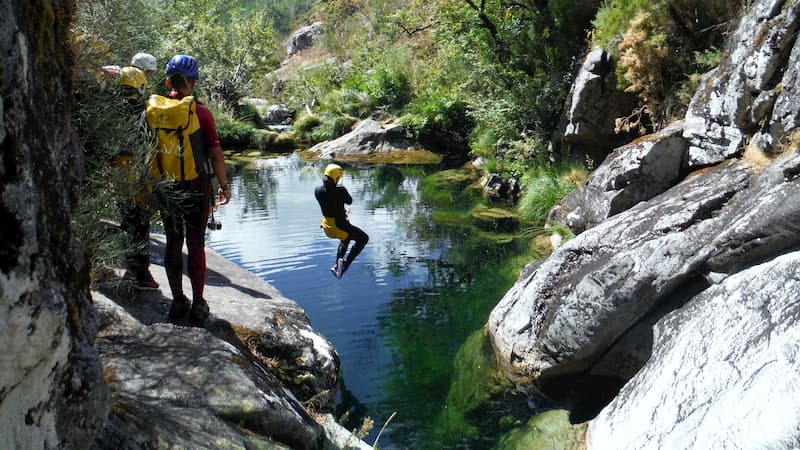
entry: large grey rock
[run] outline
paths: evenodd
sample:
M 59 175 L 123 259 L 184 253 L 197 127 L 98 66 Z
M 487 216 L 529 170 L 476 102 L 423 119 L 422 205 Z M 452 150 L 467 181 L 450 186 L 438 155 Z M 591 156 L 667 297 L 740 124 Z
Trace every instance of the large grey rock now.
M 789 56 L 795 43 L 800 22 L 800 5 L 797 1 L 775 0 L 763 0 L 754 4 L 742 19 L 728 46 L 727 56 L 717 68 L 705 76 L 700 88 L 693 97 L 686 115 L 684 136 L 689 140 L 689 164 L 695 166 L 715 164 L 741 152 L 745 138 L 753 134 L 766 122 L 770 120 L 774 103 L 781 88 L 789 88 L 787 97 L 795 98 L 794 87 L 780 84 L 784 69 L 788 66 Z M 794 127 L 793 119 L 786 123 Z M 788 73 L 797 71 L 795 66 Z
M 623 136 L 615 132 L 615 119 L 629 116 L 636 103 L 635 96 L 618 90 L 615 72 L 615 62 L 610 54 L 601 48 L 595 48 L 586 55 L 577 73 L 567 101 L 567 106 L 562 121 L 554 135 L 554 140 L 561 146 L 569 147 L 572 152 L 581 151 L 590 155 L 593 159 L 603 158 Z
M 604 220 L 618 213 L 626 210 L 665 191 L 677 183 L 684 175 L 687 167 L 686 160 L 687 143 L 682 137 L 682 122 L 677 122 L 656 133 L 642 138 L 614 150 L 598 168 L 592 172 L 584 185 L 569 194 L 551 210 L 548 222 L 566 225 L 575 233 L 579 233 L 600 223 Z
M 162 445 L 195 448 L 243 448 L 257 443 L 268 448 L 285 448 L 271 442 L 284 444 L 287 448 L 310 449 L 322 447 L 323 430 L 272 374 L 258 366 L 236 347 L 214 336 L 204 329 L 162 324 L 144 325 L 100 293 L 94 299 L 106 318 L 106 327 L 98 333 L 97 346 L 104 360 L 104 371 L 114 395 L 113 413 L 105 430 L 98 438 L 97 448 L 116 449 L 121 442 L 128 448 L 144 448 Z
M 701 175 L 693 176 L 669 191 L 613 217 L 569 241 L 511 289 L 492 312 L 488 324 L 490 335 L 502 361 L 513 376 L 528 380 L 581 372 L 588 369 L 617 342 L 622 335 L 656 308 L 679 301 L 690 285 L 699 281 L 716 282 L 737 271 L 775 256 L 800 244 L 800 186 L 796 181 L 800 155 L 792 154 L 783 157 L 753 178 L 743 163 L 727 163 Z
M 794 132 L 800 124 L 800 84 L 800 41 L 796 40 L 780 83 L 776 88 L 770 91 L 768 99 L 773 101 L 772 115 L 767 129 L 757 132 L 752 141 L 759 148 L 769 153 L 775 153 L 786 147 Z
M 263 356 L 265 363 L 270 363 L 276 375 L 296 397 L 305 402 L 312 401 L 318 409 L 325 410 L 331 408 L 338 380 L 339 356 L 332 344 L 323 336 L 314 330 L 304 310 L 295 302 L 286 298 L 272 286 L 207 247 L 205 256 L 209 267 L 204 295 L 209 305 L 211 314 L 204 326 L 218 336 L 231 342 L 238 342 L 256 355 Z M 151 242 L 153 275 L 163 288 L 163 293 L 142 292 L 137 294 L 138 301 L 126 305 L 126 309 L 144 324 L 155 324 L 168 321 L 167 316 L 171 299 L 163 266 L 164 235 L 152 235 Z M 183 292 L 191 293 L 191 286 L 188 276 L 183 275 Z M 191 325 L 186 319 L 175 322 L 180 324 Z
M 320 143 L 313 146 L 310 151 L 318 153 L 323 158 L 335 158 L 371 155 L 377 153 L 389 153 L 395 151 L 423 150 L 414 142 L 406 136 L 405 127 L 400 124 L 385 124 L 372 119 L 367 119 L 358 123 L 350 133 L 333 140 Z
M 95 299 L 103 318 L 97 342 L 104 364 L 104 371 L 113 391 L 113 411 L 105 428 L 96 441 L 95 448 L 148 448 L 159 443 L 189 448 L 369 448 L 364 443 L 339 426 L 330 414 L 339 368 L 338 355 L 329 342 L 311 328 L 307 315 L 296 303 L 284 297 L 271 285 L 207 248 L 208 277 L 205 294 L 212 316 L 201 327 L 183 320 L 171 321 L 166 318 L 171 300 L 168 293 L 142 291 L 126 301 L 95 292 Z M 163 265 L 163 236 L 154 235 L 151 240 L 153 277 L 168 291 Z M 192 292 L 188 277 L 183 276 L 184 292 Z
M 110 408 L 109 392 L 103 380 L 100 361 L 91 343 L 98 319 L 89 296 L 86 256 L 71 227 L 71 217 L 77 208 L 83 176 L 83 156 L 70 122 L 69 108 L 72 66 L 69 33 L 73 1 L 59 0 L 32 3 L 25 0 L 2 0 L 0 4 L 0 62 L 3 68 L 0 76 L 0 274 L 0 449 L 82 449 L 102 427 Z
M 290 36 L 286 43 L 287 56 L 291 56 L 301 51 L 312 47 L 322 34 L 322 22 L 317 21 L 309 25 L 301 27 Z
M 588 449 L 624 448 L 629 449 L 703 448 L 726 449 L 796 449 L 800 440 L 800 329 L 797 325 L 800 315 L 800 253 L 793 252 L 742 271 L 701 293 L 683 308 L 664 318 L 656 325 L 653 357 L 588 427 Z

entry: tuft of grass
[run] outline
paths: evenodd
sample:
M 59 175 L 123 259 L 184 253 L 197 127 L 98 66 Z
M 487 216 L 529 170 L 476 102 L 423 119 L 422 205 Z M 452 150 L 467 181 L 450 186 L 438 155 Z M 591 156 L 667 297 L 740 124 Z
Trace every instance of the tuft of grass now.
M 518 205 L 518 212 L 524 221 L 537 225 L 544 224 L 551 209 L 568 194 L 584 181 L 587 175 L 585 170 L 580 167 L 561 164 L 535 169 L 524 176 L 522 182 L 524 194 Z
M 258 141 L 257 136 L 257 129 L 250 123 L 237 120 L 226 114 L 217 115 L 216 122 L 216 126 L 221 146 L 226 148 L 237 147 L 245 147 L 252 146 Z

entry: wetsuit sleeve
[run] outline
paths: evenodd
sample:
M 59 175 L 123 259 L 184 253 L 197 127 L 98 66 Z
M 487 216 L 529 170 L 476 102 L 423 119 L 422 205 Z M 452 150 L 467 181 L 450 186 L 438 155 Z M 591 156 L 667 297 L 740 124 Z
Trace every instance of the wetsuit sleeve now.
M 337 186 L 338 193 L 341 200 L 344 204 L 352 204 L 353 200 L 351 196 L 345 187 L 341 186 L 339 186 L 338 188 Z
M 326 214 L 326 209 L 324 191 L 322 187 L 316 187 L 314 191 L 314 194 L 317 201 L 319 205 L 321 212 L 323 216 Z
M 205 143 L 208 149 L 220 146 L 219 138 L 216 130 L 214 117 L 210 111 L 206 106 L 198 104 L 197 107 L 197 114 L 203 134 Z

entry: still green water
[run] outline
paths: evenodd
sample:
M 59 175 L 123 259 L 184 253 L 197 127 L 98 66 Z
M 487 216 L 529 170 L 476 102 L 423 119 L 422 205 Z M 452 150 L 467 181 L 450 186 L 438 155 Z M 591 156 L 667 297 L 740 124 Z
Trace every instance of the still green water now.
M 525 400 L 510 399 L 489 372 L 485 372 L 487 348 L 481 331 L 492 308 L 516 280 L 517 272 L 529 253 L 527 240 L 502 238 L 479 230 L 453 211 L 433 210 L 420 199 L 420 178 L 436 169 L 375 166 L 347 167 L 342 183 L 354 198 L 349 220 L 369 234 L 370 242 L 342 280 L 330 274 L 338 241 L 326 238 L 319 227 L 320 213 L 312 192 L 319 183 L 323 162 L 312 162 L 293 155 L 256 160 L 251 168 L 235 170 L 231 178 L 234 199 L 215 213 L 224 228 L 209 234 L 208 246 L 264 279 L 306 310 L 314 328 L 331 341 L 340 354 L 342 371 L 337 403 L 338 415 L 348 412 L 347 428 L 355 429 L 364 417 L 371 417 L 376 425 L 364 440 L 372 445 L 385 422 L 394 414 L 377 442 L 380 449 L 492 448 L 504 430 L 500 425 Z M 475 398 L 490 400 L 476 408 Z

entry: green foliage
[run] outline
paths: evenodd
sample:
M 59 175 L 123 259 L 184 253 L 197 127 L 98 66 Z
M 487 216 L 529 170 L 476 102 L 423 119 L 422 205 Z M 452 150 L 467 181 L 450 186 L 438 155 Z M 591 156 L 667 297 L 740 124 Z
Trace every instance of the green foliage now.
M 518 205 L 518 210 L 522 219 L 535 225 L 543 225 L 550 210 L 570 192 L 585 180 L 586 173 L 582 166 L 572 166 L 567 163 L 558 163 L 538 167 L 526 173 L 522 180 L 523 190 L 523 196 Z
M 309 114 L 303 110 L 296 118 L 294 124 L 294 129 L 301 137 L 305 136 L 309 136 L 312 131 L 321 124 L 320 116 Z
M 664 3 L 663 1 L 641 0 L 605 0 L 600 8 L 597 12 L 596 16 L 592 22 L 593 28 L 591 36 L 593 46 L 607 47 L 610 42 L 616 37 L 620 36 L 629 29 L 630 22 L 638 13 L 653 9 L 657 9 Z M 608 48 L 611 52 L 616 52 L 616 48 Z
M 160 61 L 167 61 L 158 54 L 162 39 L 161 31 L 168 25 L 169 15 L 160 13 L 164 5 L 164 0 L 78 0 L 76 4 L 76 10 L 72 25 L 72 32 L 81 44 L 78 49 L 81 58 L 85 58 L 91 65 L 78 64 L 79 69 L 92 71 L 103 65 L 116 65 L 125 66 L 129 64 L 133 55 L 141 51 L 152 53 Z
M 243 92 L 253 92 L 253 81 L 261 78 L 279 65 L 278 54 L 279 46 L 272 21 L 263 7 L 244 12 L 238 2 L 227 2 L 223 0 L 175 0 L 169 11 L 169 17 L 179 17 L 162 32 L 162 53 L 169 56 L 180 53 L 190 54 L 197 59 L 201 67 L 201 81 L 199 88 L 205 91 L 208 97 L 232 106 Z
M 606 0 L 598 12 L 593 24 L 592 45 L 604 46 L 613 53 L 619 53 L 617 73 L 621 89 L 637 94 L 649 120 L 657 127 L 676 117 L 683 115 L 699 75 L 720 61 L 719 49 L 745 1 L 706 0 L 702 2 L 688 0 L 662 0 L 654 2 L 642 0 Z M 639 123 L 635 119 L 632 126 L 624 120 L 620 122 L 626 130 Z
M 260 9 L 266 11 L 274 24 L 277 35 L 285 35 L 292 32 L 310 10 L 316 2 L 312 0 L 245 0 L 242 5 L 243 9 L 246 13 L 251 13 Z
M 375 109 L 373 100 L 368 93 L 350 88 L 343 88 L 345 89 L 335 91 L 328 96 L 326 104 L 327 108 L 341 114 L 361 118 L 367 118 Z
M 341 86 L 344 73 L 335 64 L 326 62 L 291 74 L 286 80 L 278 100 L 294 111 L 303 111 L 307 108 L 320 108 L 321 100 L 327 97 Z
M 321 142 L 334 139 L 343 135 L 351 131 L 353 125 L 356 121 L 355 118 L 347 116 L 331 114 L 323 114 L 319 125 L 314 128 L 309 135 L 310 141 L 315 142 Z
M 221 113 L 216 113 L 215 118 L 217 131 L 220 141 L 222 147 L 227 148 L 239 148 L 249 146 L 253 146 L 258 139 L 256 134 L 257 130 L 251 123 L 237 120 L 229 114 Z
M 469 132 L 473 127 L 472 119 L 468 114 L 467 103 L 460 98 L 458 94 L 452 91 L 437 90 L 418 96 L 406 109 L 406 113 L 399 119 L 412 136 L 423 139 L 436 135 L 463 135 Z
M 112 270 L 124 266 L 124 256 L 133 250 L 133 244 L 122 231 L 110 223 L 119 221 L 119 205 L 143 200 L 148 157 L 150 149 L 149 142 L 141 127 L 140 114 L 144 107 L 142 102 L 129 101 L 114 87 L 102 89 L 93 78 L 77 80 L 71 120 L 80 137 L 84 157 L 85 177 L 81 192 L 81 203 L 73 218 L 73 228 L 85 247 L 90 264 L 93 282 L 107 281 Z M 123 165 L 122 160 L 132 160 L 131 164 Z
M 374 68 L 366 81 L 367 91 L 374 105 L 375 104 L 390 109 L 399 109 L 405 105 L 411 99 L 411 85 L 408 75 L 398 67 L 394 66 L 389 66 L 381 64 Z
M 296 134 L 303 140 L 310 143 L 315 143 L 334 139 L 348 133 L 357 119 L 353 117 L 326 112 L 312 115 L 306 112 L 302 112 L 296 119 L 294 123 L 294 129 Z
M 247 122 L 258 128 L 266 128 L 265 124 L 258 110 L 254 105 L 248 104 L 240 104 L 238 103 L 234 105 L 232 112 L 235 119 Z

